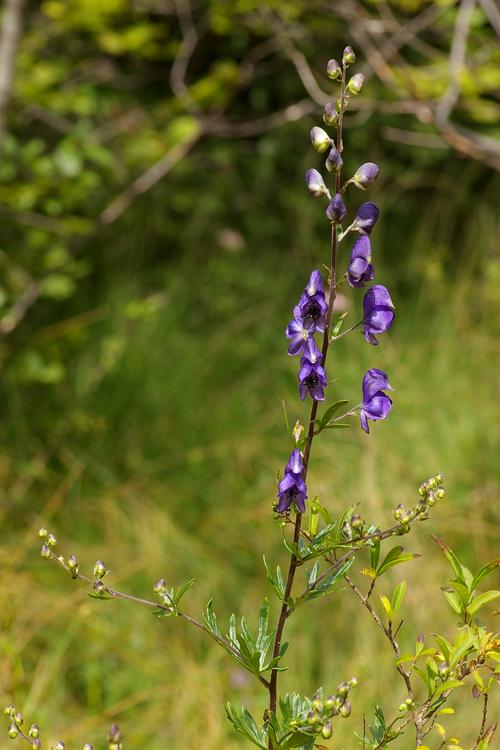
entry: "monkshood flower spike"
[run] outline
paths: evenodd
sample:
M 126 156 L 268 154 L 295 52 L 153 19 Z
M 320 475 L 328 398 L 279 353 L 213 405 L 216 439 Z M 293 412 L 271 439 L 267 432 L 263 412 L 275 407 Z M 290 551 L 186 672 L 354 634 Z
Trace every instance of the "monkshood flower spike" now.
M 373 285 L 366 293 L 363 300 L 363 304 L 364 316 L 363 320 L 364 330 L 364 336 L 367 342 L 373 345 L 377 345 L 378 343 L 376 336 L 389 330 L 393 323 L 395 316 L 395 309 L 388 291 L 383 285 Z
M 285 468 L 284 476 L 280 481 L 278 485 L 278 503 L 276 509 L 278 513 L 283 513 L 289 510 L 293 503 L 297 509 L 301 513 L 305 512 L 305 501 L 307 498 L 307 490 L 303 475 L 305 469 L 302 456 L 299 449 L 294 449 L 291 454 Z
M 360 420 L 362 429 L 369 434 L 370 430 L 368 424 L 368 420 L 376 421 L 385 419 L 389 414 L 393 401 L 382 391 L 387 390 L 393 390 L 389 383 L 387 374 L 384 371 L 374 368 L 367 371 L 364 376 L 362 384 L 363 401 L 360 412 Z
M 307 285 L 297 305 L 294 309 L 294 319 L 302 322 L 307 330 L 313 333 L 317 331 L 324 332 L 326 324 L 326 316 L 328 309 L 328 305 L 326 301 L 321 275 L 319 270 L 314 270 L 311 274 Z

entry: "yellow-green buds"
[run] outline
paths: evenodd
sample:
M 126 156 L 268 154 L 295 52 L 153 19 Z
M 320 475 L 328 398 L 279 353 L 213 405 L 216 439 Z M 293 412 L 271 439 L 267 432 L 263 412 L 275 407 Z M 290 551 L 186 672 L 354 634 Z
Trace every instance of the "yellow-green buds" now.
M 62 740 L 58 740 L 54 748 L 54 750 L 65 750 L 65 744 Z
M 324 123 L 328 126 L 336 126 L 338 119 L 338 114 L 334 102 L 329 101 L 324 105 L 323 118 Z
M 353 514 L 351 517 L 351 526 L 355 531 L 360 532 L 362 531 L 364 526 L 364 522 L 360 515 L 358 514 Z
M 48 545 L 47 544 L 43 544 L 40 553 L 42 558 L 46 559 L 50 559 L 51 555 L 51 551 Z
M 342 681 L 337 687 L 337 694 L 343 697 L 348 695 L 350 689 L 350 685 L 348 681 Z
M 362 73 L 357 73 L 348 81 L 347 88 L 352 95 L 358 95 L 361 91 L 363 87 L 365 78 Z
M 330 59 L 327 64 L 327 76 L 332 80 L 336 80 L 340 78 L 342 73 L 341 67 L 338 62 L 334 59 Z
M 163 593 L 166 589 L 166 582 L 164 578 L 159 578 L 156 582 L 153 588 L 153 591 L 158 594 L 159 594 Z
M 105 565 L 102 561 L 98 560 L 95 565 L 94 568 L 94 572 L 93 570 L 94 577 L 100 580 L 101 579 L 106 575 L 108 571 Z
M 354 50 L 351 46 L 346 46 L 343 52 L 343 56 L 342 61 L 346 67 L 355 63 L 356 57 Z
M 310 711 L 307 715 L 307 724 L 311 725 L 312 726 L 317 723 L 319 722 L 320 718 L 317 713 L 313 712 L 315 711 Z
M 358 681 L 356 677 L 354 676 L 349 679 L 349 682 L 352 688 L 353 688 L 357 687 L 358 683 Z
M 77 555 L 71 554 L 73 555 L 70 555 L 67 561 L 67 565 L 70 571 L 74 573 L 78 573 L 79 568 L 78 563 L 76 556 Z
M 7 731 L 8 737 L 11 739 L 16 739 L 18 736 L 18 731 L 15 725 L 14 724 L 10 724 Z
M 16 712 L 13 718 L 14 720 L 15 725 L 19 727 L 24 723 L 24 719 L 21 713 L 20 712 Z
M 344 718 L 346 718 L 350 716 L 351 712 L 351 703 L 347 700 L 346 700 L 340 709 L 340 715 Z
M 37 739 L 39 736 L 39 729 L 38 725 L 34 724 L 30 727 L 28 734 L 31 739 Z
M 322 712 L 323 710 L 323 704 L 321 700 L 317 699 L 316 699 L 312 701 L 312 706 L 315 711 Z
M 323 738 L 327 739 L 331 738 L 332 734 L 332 725 L 330 721 L 328 721 L 323 725 L 321 733 Z
M 47 537 L 48 533 L 47 529 L 42 527 L 42 528 L 39 529 L 38 535 L 41 539 L 45 539 Z
M 94 748 L 92 744 L 90 743 L 86 743 L 83 748 L 83 750 L 94 750 Z
M 12 718 L 15 714 L 15 707 L 12 704 L 6 705 L 3 710 L 3 714 Z
M 313 147 L 317 153 L 322 153 L 332 146 L 332 141 L 327 132 L 318 126 L 314 126 L 310 132 L 310 136 Z
M 55 535 L 51 533 L 49 533 L 46 538 L 47 543 L 49 547 L 54 548 L 57 544 L 57 539 Z
M 38 738 L 37 738 L 32 741 L 31 745 L 34 750 L 42 750 L 43 745 L 42 744 L 41 740 Z

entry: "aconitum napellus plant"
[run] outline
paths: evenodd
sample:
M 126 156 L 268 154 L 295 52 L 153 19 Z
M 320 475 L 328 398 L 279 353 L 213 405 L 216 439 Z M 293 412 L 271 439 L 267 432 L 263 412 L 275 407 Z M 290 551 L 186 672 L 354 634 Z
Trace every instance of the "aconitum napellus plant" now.
M 42 557 L 60 565 L 73 579 L 90 585 L 94 599 L 125 599 L 152 608 L 156 617 L 180 618 L 209 635 L 242 668 L 254 675 L 256 685 L 266 693 L 267 707 L 262 717 L 253 717 L 247 709 L 227 703 L 225 713 L 236 731 L 260 750 L 322 750 L 337 731 L 338 721 L 352 721 L 352 742 L 367 750 L 383 750 L 402 735 L 410 735 L 404 746 L 422 750 L 463 749 L 456 737 L 448 739 L 446 723 L 456 691 L 467 689 L 479 706 L 467 722 L 477 722 L 472 750 L 491 749 L 496 726 L 489 718 L 489 696 L 500 677 L 500 639 L 487 628 L 483 610 L 500 596 L 499 590 L 483 590 L 484 580 L 500 566 L 499 558 L 471 572 L 442 540 L 433 537 L 450 565 L 450 577 L 441 588 L 452 615 L 427 635 L 412 633 L 412 617 L 402 615 L 407 585 L 403 578 L 390 592 L 385 573 L 419 557 L 393 540 L 410 532 L 415 522 L 426 521 L 435 505 L 445 498 L 442 473 L 421 483 L 417 497 L 411 504 L 396 503 L 393 513 L 395 524 L 363 518 L 362 507 L 330 507 L 307 491 L 313 444 L 333 429 L 359 426 L 363 440 L 371 441 L 370 424 L 391 417 L 393 388 L 377 348 L 395 322 L 395 307 L 378 262 L 375 228 L 381 211 L 371 200 L 359 204 L 357 190 L 368 191 L 379 176 L 379 166 L 370 161 L 360 165 L 351 177 L 344 179 L 344 116 L 352 97 L 360 95 L 365 81 L 362 73 L 349 74 L 357 56 L 351 46 L 345 47 L 341 62 L 331 58 L 325 72 L 338 92 L 324 107 L 323 126 L 314 125 L 309 136 L 318 162 L 305 173 L 306 188 L 314 199 L 325 202 L 322 215 L 330 233 L 330 254 L 319 267 L 310 269 L 285 331 L 289 357 L 298 357 L 297 374 L 298 398 L 292 409 L 309 409 L 303 425 L 299 418 L 291 429 L 285 409 L 291 452 L 283 450 L 284 468 L 278 479 L 271 513 L 282 535 L 287 556 L 286 569 L 263 558 L 274 604 L 266 596 L 251 621 L 231 615 L 227 625 L 220 625 L 210 599 L 199 620 L 184 609 L 184 598 L 194 583 L 193 579 L 176 587 L 159 577 L 153 587 L 154 598 L 148 599 L 121 592 L 107 583 L 108 567 L 99 559 L 90 574 L 83 573 L 75 555 L 60 555 L 56 535 L 41 528 Z M 343 616 L 338 597 L 353 594 L 364 611 L 359 614 L 383 634 L 394 657 L 394 674 L 380 675 L 384 685 L 399 679 L 399 703 L 370 706 L 363 697 L 363 675 L 338 675 L 339 682 L 322 687 L 297 684 L 291 693 L 280 690 L 280 675 L 295 644 L 285 641 L 286 624 L 300 606 L 316 607 L 315 600 L 337 594 L 332 607 L 332 649 L 335 653 L 335 622 Z M 360 403 L 349 408 L 347 399 L 337 398 L 339 386 L 329 374 L 342 350 L 335 345 L 341 337 L 362 334 L 371 355 L 371 367 L 359 376 Z M 22 714 L 12 704 L 6 707 L 8 737 L 29 743 L 37 750 L 44 747 L 38 725 L 27 725 Z M 345 329 L 346 315 L 336 313 L 335 298 L 342 284 L 352 288 L 355 307 L 362 310 L 361 318 Z M 109 750 L 123 750 L 122 729 L 113 724 L 106 739 Z M 307 574 L 305 586 L 297 575 L 300 568 Z M 66 750 L 61 739 L 54 750 Z M 83 750 L 94 750 L 88 742 Z

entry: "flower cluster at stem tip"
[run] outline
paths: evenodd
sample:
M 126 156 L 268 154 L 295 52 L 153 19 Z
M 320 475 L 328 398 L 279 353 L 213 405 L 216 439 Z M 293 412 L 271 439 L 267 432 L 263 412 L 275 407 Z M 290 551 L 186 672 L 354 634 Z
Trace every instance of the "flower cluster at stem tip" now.
M 352 47 L 345 47 L 341 65 L 335 59 L 327 63 L 327 77 L 341 85 L 338 99 L 325 103 L 323 114 L 324 126 L 337 129 L 333 138 L 324 128 L 316 125 L 310 131 L 311 144 L 317 153 L 326 155 L 324 167 L 334 184 L 330 188 L 321 172 L 315 168 L 308 169 L 305 175 L 306 188 L 314 198 L 325 198 L 328 202 L 325 213 L 332 229 L 332 261 L 329 272 L 327 295 L 320 269 L 314 269 L 293 311 L 293 317 L 286 328 L 286 335 L 289 340 L 288 355 L 301 356 L 298 377 L 299 398 L 304 401 L 309 395 L 314 402 L 323 402 L 328 384 L 325 362 L 329 346 L 338 336 L 331 336 L 330 326 L 336 293 L 344 279 L 353 289 L 362 288 L 375 279 L 375 268 L 372 258 L 372 244 L 370 236 L 381 212 L 374 202 L 366 202 L 359 206 L 351 223 L 344 230 L 343 223 L 348 213 L 344 200 L 345 193 L 350 185 L 364 191 L 371 187 L 379 175 L 379 166 L 372 162 L 363 163 L 350 178 L 342 183 L 343 151 L 342 129 L 344 113 L 352 96 L 357 96 L 363 88 L 364 76 L 358 72 L 347 81 L 347 70 L 357 59 Z M 394 322 L 395 308 L 388 289 L 380 284 L 374 284 L 363 294 L 363 318 L 345 333 L 358 328 L 362 330 L 365 340 L 372 345 L 378 345 L 378 336 L 389 330 Z M 386 373 L 378 368 L 370 368 L 362 379 L 362 403 L 348 414 L 358 413 L 362 429 L 369 433 L 369 421 L 383 420 L 388 416 L 393 402 L 386 392 L 392 390 Z M 293 503 L 299 512 L 304 512 L 307 495 L 301 452 L 297 448 L 291 454 L 283 476 L 279 481 L 277 513 L 287 512 Z M 347 236 L 357 234 L 352 246 L 349 261 L 344 275 L 337 274 L 336 261 L 338 247 Z M 318 333 L 324 337 L 321 351 L 313 336 Z M 335 326 L 335 333 L 339 332 L 341 326 Z

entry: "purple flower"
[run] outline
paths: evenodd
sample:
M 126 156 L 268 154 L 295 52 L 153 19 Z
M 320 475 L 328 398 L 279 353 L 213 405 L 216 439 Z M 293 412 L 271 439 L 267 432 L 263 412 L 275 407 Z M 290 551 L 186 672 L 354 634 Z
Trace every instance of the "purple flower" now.
M 380 334 L 388 330 L 392 325 L 395 315 L 394 311 L 395 309 L 388 291 L 383 285 L 374 285 L 365 294 L 363 301 L 364 319 L 363 317 L 365 339 L 370 343 L 374 345 L 378 344 L 375 334 Z
M 377 164 L 369 162 L 361 165 L 353 176 L 351 180 L 360 190 L 365 190 L 373 184 L 379 173 L 379 168 Z
M 309 192 L 315 197 L 321 197 L 322 195 L 326 195 L 330 198 L 330 194 L 320 173 L 315 169 L 308 169 L 305 175 L 306 185 Z
M 288 349 L 288 355 L 293 356 L 298 355 L 304 348 L 308 339 L 314 332 L 314 326 L 310 323 L 306 326 L 301 317 L 295 316 L 293 320 L 288 325 L 285 332 L 287 337 L 291 340 Z M 298 308 L 298 305 L 294 311 L 294 315 Z
M 288 510 L 293 502 L 299 512 L 305 512 L 305 501 L 307 498 L 307 488 L 303 478 L 304 466 L 301 453 L 298 449 L 294 449 L 290 455 L 289 459 L 286 466 L 284 475 L 278 485 L 278 497 L 277 512 L 282 513 Z
M 335 104 L 331 101 L 327 101 L 324 107 L 323 118 L 324 123 L 328 126 L 335 126 L 337 123 L 339 117 L 335 107 Z
M 348 281 L 351 287 L 363 287 L 365 282 L 373 280 L 374 276 L 374 268 L 371 262 L 371 243 L 368 236 L 363 235 L 356 239 L 352 249 L 350 264 L 348 270 Z
M 326 169 L 331 173 L 340 170 L 343 164 L 343 161 L 341 156 L 335 145 L 333 145 L 329 153 L 325 163 Z
M 377 205 L 371 202 L 366 202 L 359 207 L 354 221 L 352 227 L 355 230 L 360 232 L 360 234 L 370 234 L 379 217 L 380 211 Z
M 298 304 L 294 309 L 294 319 L 301 320 L 306 328 L 312 327 L 311 334 L 317 331 L 324 332 L 326 325 L 326 316 L 328 308 L 325 297 L 322 280 L 320 272 L 316 269 L 311 274 L 307 285 L 300 299 Z
M 384 371 L 374 368 L 367 371 L 364 376 L 362 385 L 363 399 L 362 407 L 360 411 L 360 420 L 362 428 L 365 432 L 369 433 L 368 419 L 375 421 L 385 419 L 389 414 L 393 400 L 382 391 L 387 390 L 393 390 L 388 381 L 387 375 Z
M 341 222 L 346 215 L 347 211 L 341 195 L 337 193 L 334 197 L 330 202 L 325 212 L 328 218 L 332 222 Z
M 324 369 L 320 364 L 323 358 L 321 354 L 314 357 L 314 361 L 310 359 L 306 350 L 300 361 L 301 367 L 298 375 L 299 385 L 299 395 L 301 400 L 304 400 L 309 393 L 314 400 L 321 401 L 325 400 L 324 389 L 327 385 L 326 373 Z

